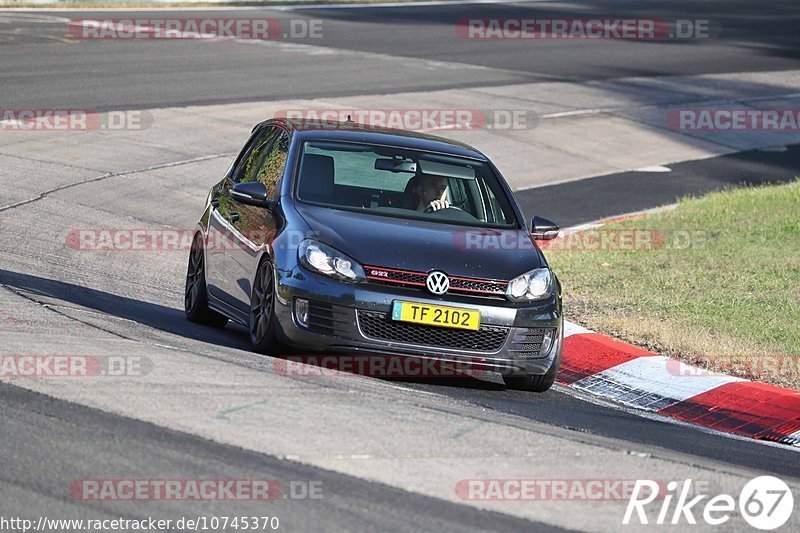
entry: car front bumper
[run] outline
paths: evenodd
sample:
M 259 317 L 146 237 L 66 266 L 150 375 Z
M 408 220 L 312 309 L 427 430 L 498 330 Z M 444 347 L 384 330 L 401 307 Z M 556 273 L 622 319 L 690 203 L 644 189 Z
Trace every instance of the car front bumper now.
M 346 283 L 311 272 L 300 265 L 289 271 L 275 270 L 277 293 L 275 313 L 283 343 L 297 349 L 334 355 L 373 354 L 406 356 L 462 364 L 506 374 L 543 374 L 560 361 L 563 338 L 563 319 L 557 297 L 535 305 L 514 304 L 504 299 L 448 295 L 443 298 L 436 298 L 419 289 L 368 283 Z M 390 311 L 394 300 L 409 301 L 479 310 L 481 317 L 481 329 L 476 332 L 395 322 L 390 319 Z M 543 356 L 535 344 L 545 329 L 554 329 L 552 346 Z M 298 298 L 309 301 L 308 320 L 303 324 L 294 313 Z

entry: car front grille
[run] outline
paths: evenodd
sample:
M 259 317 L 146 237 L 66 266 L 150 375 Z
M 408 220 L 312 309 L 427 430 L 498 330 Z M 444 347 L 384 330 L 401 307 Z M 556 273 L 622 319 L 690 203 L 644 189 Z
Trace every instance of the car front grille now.
M 480 280 L 465 278 L 451 277 L 450 290 L 457 292 L 465 292 L 482 293 L 504 297 L 506 290 L 507 282 L 491 280 Z
M 448 292 L 488 297 L 504 298 L 507 286 L 507 281 L 468 278 L 448 275 L 450 283 Z M 427 273 L 421 272 L 402 270 L 373 266 L 365 266 L 366 275 L 369 282 L 391 285 L 396 285 L 408 287 L 425 288 L 426 284 Z
M 361 330 L 365 337 L 380 340 L 431 347 L 437 347 L 488 352 L 496 352 L 502 347 L 507 337 L 510 327 L 482 325 L 479 330 L 465 330 L 413 324 L 390 320 L 386 313 L 362 310 L 358 310 L 358 319 Z

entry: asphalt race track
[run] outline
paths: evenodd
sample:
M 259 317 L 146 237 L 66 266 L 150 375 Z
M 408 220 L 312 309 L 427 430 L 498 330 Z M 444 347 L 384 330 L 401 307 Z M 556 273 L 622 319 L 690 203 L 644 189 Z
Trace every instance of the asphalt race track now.
M 337 378 L 287 375 L 277 360 L 250 352 L 245 329 L 230 325 L 220 331 L 186 322 L 183 313 L 183 288 L 187 250 L 83 253 L 64 240 L 71 230 L 86 228 L 193 228 L 209 186 L 219 179 L 257 119 L 247 108 L 268 109 L 268 102 L 350 97 L 374 100 L 376 95 L 562 82 L 586 87 L 628 79 L 783 72 L 800 69 L 800 6 L 794 1 L 633 2 L 633 0 L 282 11 L 224 10 L 212 16 L 322 19 L 325 38 L 266 43 L 167 41 L 83 41 L 69 37 L 63 18 L 136 17 L 138 12 L 0 12 L 0 109 L 146 110 L 155 118 L 152 130 L 121 139 L 104 133 L 0 132 L 0 335 L 3 355 L 94 355 L 143 363 L 144 372 L 83 378 L 5 379 L 0 384 L 0 517 L 99 518 L 278 516 L 282 530 L 512 531 L 562 529 L 610 531 L 619 529 L 627 501 L 486 501 L 464 499 L 456 488 L 463 479 L 650 479 L 703 481 L 711 494 L 738 494 L 745 482 L 758 475 L 779 475 L 800 498 L 800 457 L 797 449 L 740 439 L 642 414 L 559 387 L 540 395 L 507 390 L 493 380 L 381 380 L 356 376 Z M 591 179 L 571 180 L 566 169 L 558 183 L 523 181 L 517 193 L 527 214 L 540 213 L 566 226 L 671 203 L 680 196 L 748 183 L 791 180 L 800 166 L 800 150 L 794 143 L 781 150 L 722 151 L 694 161 L 675 160 L 668 175 L 642 171 L 638 162 Z M 472 42 L 453 38 L 455 21 L 471 17 L 577 17 L 606 16 L 712 19 L 724 32 L 710 42 Z M 286 496 L 270 502 L 86 501 L 69 492 L 75 482 L 102 479 L 278 479 Z M 726 530 L 751 530 L 741 516 L 734 515 Z M 321 498 L 303 497 L 303 486 L 323 486 Z M 159 18 L 201 16 L 184 11 L 161 11 Z M 798 530 L 797 512 L 783 530 Z
M 754 3 L 746 0 L 674 1 L 663 7 L 658 3 L 613 0 L 560 3 L 530 3 L 360 9 L 312 9 L 290 12 L 226 10 L 222 16 L 232 18 L 262 15 L 279 19 L 323 19 L 324 38 L 293 39 L 290 44 L 321 45 L 352 53 L 320 57 L 295 53 L 280 40 L 263 47 L 227 43 L 208 52 L 208 46 L 194 42 L 83 42 L 70 36 L 63 23 L 13 18 L 10 25 L 0 24 L 0 42 L 15 45 L 0 47 L 3 69 L 0 73 L 4 101 L 20 107 L 89 107 L 93 109 L 141 108 L 289 98 L 331 97 L 539 81 L 585 81 L 632 77 L 796 69 L 800 54 L 797 45 L 797 4 L 791 0 Z M 711 20 L 724 30 L 713 42 L 682 41 L 572 43 L 555 40 L 478 42 L 455 38 L 455 22 L 472 17 L 577 17 L 589 16 Z M 48 18 L 112 18 L 108 12 L 81 11 L 78 15 L 47 11 Z M 186 11 L 160 11 L 160 17 L 189 17 Z M 145 13 L 127 10 L 117 15 L 134 18 Z

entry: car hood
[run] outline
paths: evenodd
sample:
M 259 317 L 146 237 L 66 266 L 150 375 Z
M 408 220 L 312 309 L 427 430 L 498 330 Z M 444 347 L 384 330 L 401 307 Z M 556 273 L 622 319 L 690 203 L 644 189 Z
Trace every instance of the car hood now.
M 490 279 L 509 280 L 527 271 L 544 265 L 541 255 L 526 230 L 502 230 L 486 228 L 476 228 L 411 220 L 297 204 L 296 208 L 317 236 L 318 240 L 343 252 L 364 265 L 378 266 L 423 272 L 435 269 L 443 271 L 449 275 Z

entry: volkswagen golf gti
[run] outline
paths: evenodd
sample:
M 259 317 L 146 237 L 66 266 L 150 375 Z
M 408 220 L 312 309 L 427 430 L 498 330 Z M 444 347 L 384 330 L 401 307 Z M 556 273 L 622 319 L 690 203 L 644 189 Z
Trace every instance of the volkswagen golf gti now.
M 323 354 L 398 356 L 463 365 L 500 373 L 508 387 L 541 392 L 551 388 L 560 364 L 563 340 L 561 286 L 535 241 L 555 238 L 560 230 L 554 223 L 535 216 L 529 228 L 506 182 L 489 158 L 466 144 L 420 133 L 376 128 L 351 122 L 302 124 L 273 118 L 258 125 L 222 180 L 211 189 L 193 238 L 185 286 L 185 314 L 190 321 L 221 327 L 231 320 L 246 327 L 255 350 L 277 356 L 291 349 Z

